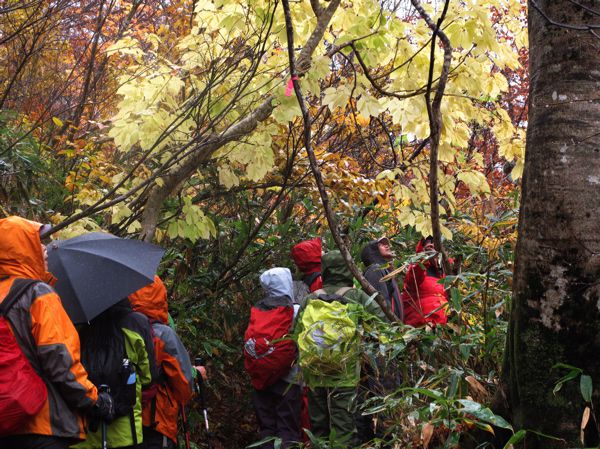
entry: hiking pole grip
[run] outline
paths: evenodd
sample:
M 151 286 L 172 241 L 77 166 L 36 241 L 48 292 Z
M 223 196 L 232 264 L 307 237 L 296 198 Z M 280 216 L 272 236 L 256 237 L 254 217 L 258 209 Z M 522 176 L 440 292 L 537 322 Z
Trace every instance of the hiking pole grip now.
M 108 449 L 107 434 L 107 424 L 104 418 L 101 421 L 101 433 L 102 449 Z M 98 387 L 98 392 L 101 393 L 105 392 L 110 394 L 110 388 L 107 384 L 103 384 Z

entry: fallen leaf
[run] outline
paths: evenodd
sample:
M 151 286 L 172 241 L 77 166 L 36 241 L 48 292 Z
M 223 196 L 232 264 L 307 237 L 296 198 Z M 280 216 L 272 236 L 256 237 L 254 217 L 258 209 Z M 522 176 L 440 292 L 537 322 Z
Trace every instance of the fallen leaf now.
M 424 449 L 427 449 L 432 437 L 434 429 L 434 426 L 429 422 L 425 424 L 424 424 L 421 431 L 421 438 Z

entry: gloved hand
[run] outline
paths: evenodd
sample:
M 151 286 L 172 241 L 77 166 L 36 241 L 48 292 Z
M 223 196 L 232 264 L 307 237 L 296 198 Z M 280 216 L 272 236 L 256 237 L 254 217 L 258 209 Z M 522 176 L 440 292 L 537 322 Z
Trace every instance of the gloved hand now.
M 97 420 L 102 421 L 109 423 L 114 420 L 115 415 L 114 404 L 113 399 L 109 393 L 105 391 L 100 391 L 98 394 L 98 399 L 96 403 L 93 407 L 90 414 Z

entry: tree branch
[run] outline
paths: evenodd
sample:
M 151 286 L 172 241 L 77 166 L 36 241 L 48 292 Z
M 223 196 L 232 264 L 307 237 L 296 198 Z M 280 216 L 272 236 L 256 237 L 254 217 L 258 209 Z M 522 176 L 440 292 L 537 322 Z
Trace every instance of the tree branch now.
M 425 97 L 430 125 L 430 165 L 429 180 L 430 198 L 432 233 L 436 250 L 443 254 L 443 262 L 446 272 L 450 273 L 450 268 L 447 255 L 445 253 L 441 238 L 441 230 L 439 218 L 438 179 L 437 173 L 438 169 L 438 155 L 442 126 L 441 103 L 449 75 L 452 58 L 452 47 L 449 39 L 445 33 L 440 29 L 447 13 L 449 5 L 449 0 L 445 0 L 444 9 L 436 24 L 420 4 L 419 0 L 410 1 L 433 32 L 431 45 L 430 62 L 427 89 Z M 439 35 L 444 51 L 444 60 L 436 91 L 432 102 L 431 95 L 435 58 L 436 39 Z
M 343 256 L 347 266 L 366 292 L 371 295 L 377 293 L 376 300 L 390 321 L 397 321 L 397 319 L 391 310 L 385 299 L 364 277 L 356 265 L 341 235 L 338 224 L 329 202 L 329 198 L 315 154 L 312 148 L 311 124 L 310 115 L 305 103 L 298 79 L 298 71 L 296 67 L 294 50 L 293 27 L 291 14 L 289 6 L 289 0 L 282 0 L 286 25 L 286 31 L 288 42 L 288 52 L 291 78 L 293 81 L 294 90 L 302 113 L 304 129 L 304 145 L 308 155 L 311 169 L 317 185 L 330 230 L 338 248 Z
M 211 136 L 196 147 L 190 157 L 184 161 L 163 178 L 164 186 L 154 186 L 149 194 L 142 220 L 142 238 L 147 241 L 152 241 L 156 228 L 156 224 L 164 200 L 201 165 L 207 162 L 215 151 L 230 142 L 238 140 L 254 131 L 259 124 L 269 118 L 275 108 L 274 102 L 275 96 L 270 94 L 257 108 L 237 123 L 221 133 Z M 302 51 L 300 57 L 304 62 L 304 69 L 298 73 L 303 74 L 310 66 L 310 61 L 313 53 L 323 36 L 331 19 L 341 0 L 331 0 L 327 8 L 322 10 L 321 14 L 317 18 L 317 24 Z

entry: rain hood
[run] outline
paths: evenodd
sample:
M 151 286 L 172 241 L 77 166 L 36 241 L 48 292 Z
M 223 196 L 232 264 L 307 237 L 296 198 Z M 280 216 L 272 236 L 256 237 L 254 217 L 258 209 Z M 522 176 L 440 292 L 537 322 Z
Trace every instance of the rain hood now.
M 260 277 L 260 282 L 267 296 L 274 297 L 278 297 L 285 296 L 291 299 L 293 295 L 293 282 L 291 272 L 288 268 L 278 267 L 265 271 Z

